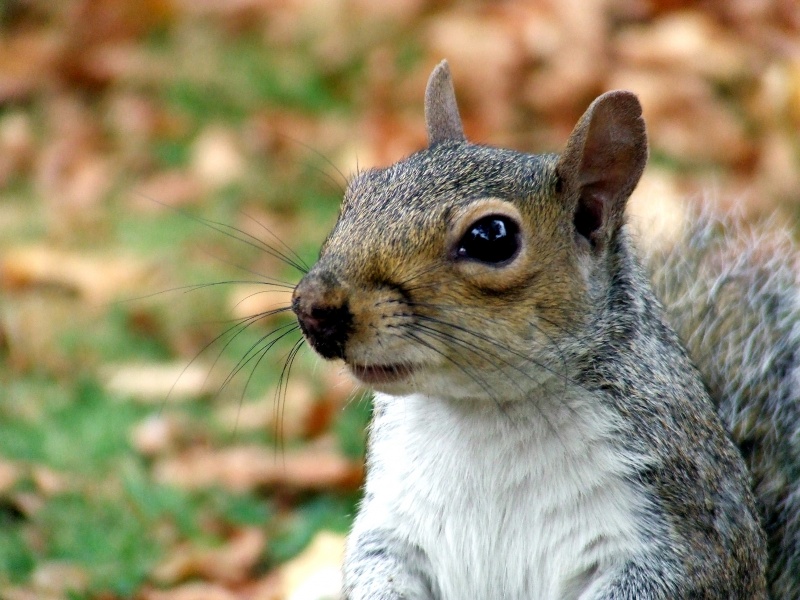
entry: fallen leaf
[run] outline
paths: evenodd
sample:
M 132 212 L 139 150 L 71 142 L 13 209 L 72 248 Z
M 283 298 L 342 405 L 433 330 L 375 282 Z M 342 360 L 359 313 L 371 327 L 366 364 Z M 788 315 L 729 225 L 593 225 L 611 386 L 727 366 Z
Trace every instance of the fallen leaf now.
M 244 600 L 235 593 L 218 584 L 197 582 L 193 583 L 189 583 L 167 590 L 144 589 L 138 597 L 142 600 Z
M 240 143 L 233 131 L 227 128 L 217 125 L 212 125 L 202 131 L 194 142 L 191 149 L 191 169 L 198 179 L 212 188 L 220 187 L 231 184 L 241 179 L 245 168 L 245 161 L 240 147 Z
M 147 403 L 180 402 L 211 393 L 217 389 L 216 383 L 210 381 L 211 366 L 195 362 L 188 365 L 184 363 L 147 363 L 106 366 L 100 370 L 106 389 L 113 394 L 132 398 Z
M 195 203 L 200 200 L 205 192 L 205 187 L 195 175 L 177 169 L 155 173 L 135 186 L 131 196 L 132 204 L 138 209 L 150 212 L 164 211 L 166 207 L 181 207 Z
M 20 101 L 40 90 L 45 82 L 52 76 L 54 64 L 63 45 L 63 38 L 56 32 L 44 29 L 38 31 L 18 32 L 14 35 L 3 35 L 0 39 L 0 105 L 13 100 Z
M 43 465 L 37 465 L 32 468 L 31 475 L 38 491 L 48 498 L 58 494 L 64 493 L 70 489 L 70 485 L 67 475 L 56 471 Z
M 278 397 L 276 389 L 269 390 L 262 399 L 235 405 L 225 405 L 218 410 L 218 419 L 228 429 L 238 431 L 269 431 L 277 435 L 282 440 L 291 440 L 303 437 L 312 437 L 325 431 L 330 422 L 333 407 L 325 396 L 320 397 L 309 383 L 299 378 L 290 378 Z
M 0 259 L 0 286 L 9 289 L 18 289 L 34 287 L 61 288 L 71 293 L 77 294 L 93 304 L 103 304 L 141 285 L 145 281 L 150 269 L 140 260 L 132 258 L 100 256 L 62 250 L 44 245 L 9 248 Z
M 682 74 L 694 73 L 720 81 L 730 81 L 752 72 L 753 62 L 748 55 L 750 47 L 714 21 L 712 15 L 694 10 L 687 10 L 667 14 L 651 23 L 636 27 L 627 28 L 616 37 L 615 48 L 621 60 L 637 67 L 666 68 Z
M 166 453 L 174 449 L 184 432 L 184 428 L 174 415 L 159 413 L 147 417 L 136 425 L 131 432 L 131 443 L 136 450 L 143 455 L 148 457 Z
M 65 596 L 70 592 L 77 593 L 85 591 L 89 587 L 90 576 L 86 568 L 66 561 L 47 561 L 39 564 L 31 575 L 30 581 L 33 588 L 42 594 L 57 594 Z
M 7 493 L 15 486 L 21 475 L 20 469 L 16 464 L 4 459 L 0 459 L 0 495 L 3 495 Z
M 266 544 L 266 538 L 262 529 L 248 528 L 237 531 L 219 547 L 211 549 L 189 545 L 181 546 L 174 550 L 171 556 L 155 568 L 152 576 L 161 583 L 169 584 L 195 577 L 229 584 L 241 582 L 247 579 L 262 555 Z
M 286 600 L 337 600 L 341 597 L 342 581 L 341 570 L 345 547 L 345 536 L 326 531 L 322 531 L 316 535 L 306 549 L 299 555 L 282 566 L 280 570 Z
M 161 458 L 154 466 L 154 478 L 159 482 L 187 489 L 195 489 L 221 486 L 234 491 L 243 492 L 266 486 L 281 486 L 305 490 L 356 489 L 360 484 L 363 477 L 363 465 L 347 459 L 327 448 L 312 445 L 296 450 L 277 451 L 258 446 L 238 446 L 220 449 L 194 448 L 173 456 Z

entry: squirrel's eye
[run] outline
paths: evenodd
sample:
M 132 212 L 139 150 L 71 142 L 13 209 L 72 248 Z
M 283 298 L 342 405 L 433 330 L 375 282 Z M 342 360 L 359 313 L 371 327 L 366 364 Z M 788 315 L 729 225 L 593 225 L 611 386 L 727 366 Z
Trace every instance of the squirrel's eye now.
M 491 215 L 482 218 L 473 223 L 458 243 L 456 253 L 457 257 L 493 264 L 503 263 L 514 257 L 519 249 L 519 227 L 516 222 L 507 216 Z

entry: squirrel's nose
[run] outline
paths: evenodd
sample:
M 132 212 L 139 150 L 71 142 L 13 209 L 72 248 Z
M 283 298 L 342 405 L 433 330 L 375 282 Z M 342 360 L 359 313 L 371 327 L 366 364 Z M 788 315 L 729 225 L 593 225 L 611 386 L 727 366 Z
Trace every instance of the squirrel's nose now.
M 325 359 L 344 358 L 347 340 L 352 330 L 353 316 L 350 310 L 345 291 L 329 278 L 309 274 L 299 283 L 294 292 L 292 300 L 292 309 L 296 316 L 301 329 L 306 338 L 312 346 Z

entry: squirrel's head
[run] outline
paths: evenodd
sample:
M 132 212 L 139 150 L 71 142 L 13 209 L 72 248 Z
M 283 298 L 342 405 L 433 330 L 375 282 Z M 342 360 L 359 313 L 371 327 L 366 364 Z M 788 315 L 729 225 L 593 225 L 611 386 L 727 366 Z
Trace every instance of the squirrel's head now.
M 440 63 L 429 78 L 425 102 L 429 147 L 389 167 L 359 173 L 349 184 L 337 223 L 323 246 L 318 262 L 295 288 L 292 306 L 305 337 L 319 354 L 328 359 L 343 359 L 356 378 L 378 390 L 394 393 L 429 393 L 444 397 L 505 399 L 524 395 L 548 377 L 559 376 L 561 343 L 585 333 L 608 282 L 615 241 L 623 224 L 625 204 L 644 168 L 648 148 L 639 102 L 631 92 L 610 92 L 595 99 L 575 128 L 562 155 L 530 155 L 472 144 L 465 139 L 447 63 Z

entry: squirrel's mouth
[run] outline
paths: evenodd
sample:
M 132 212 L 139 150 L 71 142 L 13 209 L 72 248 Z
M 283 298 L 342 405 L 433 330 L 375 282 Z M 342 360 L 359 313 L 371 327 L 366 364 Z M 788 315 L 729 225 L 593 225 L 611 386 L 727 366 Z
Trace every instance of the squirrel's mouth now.
M 393 383 L 406 379 L 414 372 L 414 366 L 403 364 L 375 365 L 354 365 L 350 364 L 349 367 L 353 375 L 362 382 L 369 385 L 375 385 Z

